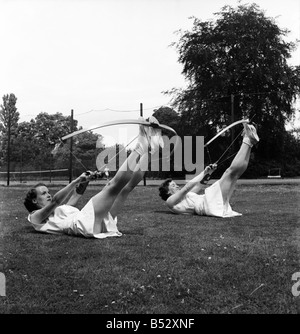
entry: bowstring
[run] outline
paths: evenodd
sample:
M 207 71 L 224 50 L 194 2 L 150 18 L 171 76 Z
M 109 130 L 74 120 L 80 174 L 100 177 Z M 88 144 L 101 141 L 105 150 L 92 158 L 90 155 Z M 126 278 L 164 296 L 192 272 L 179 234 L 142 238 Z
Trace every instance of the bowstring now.
M 227 148 L 223 153 L 219 159 L 215 162 L 215 164 L 219 164 L 219 162 L 222 158 L 228 151 L 233 145 L 241 134 L 242 134 L 243 130 L 242 129 L 239 133 Z M 233 155 L 236 154 L 235 152 Z M 232 156 L 231 154 L 230 158 Z M 226 160 L 228 159 L 227 157 Z
M 220 166 L 228 160 L 237 154 L 237 152 L 235 152 L 228 157 L 223 160 L 223 161 L 218 163 L 218 168 Z
M 223 162 L 224 162 L 230 158 L 234 155 L 237 154 L 235 153 L 231 155 L 222 162 L 220 164 L 220 161 L 222 158 L 228 151 L 232 146 L 241 134 L 242 134 L 243 130 L 240 131 L 240 132 L 231 143 L 223 153 L 220 157 L 214 164 L 218 164 L 219 165 L 223 164 Z M 212 164 L 212 161 L 209 149 L 208 150 L 208 146 L 206 146 L 207 153 L 209 160 L 210 164 Z
M 209 160 L 209 164 L 212 164 L 212 161 L 209 149 L 208 150 L 208 146 L 206 146 L 207 153 Z
M 234 139 L 228 147 L 221 156 L 215 163 L 216 164 L 218 164 L 218 166 L 222 165 L 223 163 L 229 159 L 237 154 L 237 152 L 236 152 L 232 154 L 221 162 L 220 161 L 222 158 L 228 151 L 236 141 L 241 134 L 242 134 L 243 130 L 243 128 Z M 211 164 L 212 162 L 209 150 L 207 145 L 207 147 L 206 147 L 210 163 Z M 249 121 L 249 123 L 251 122 L 256 115 L 257 114 L 254 114 Z
M 108 160 L 107 164 L 115 158 L 124 150 L 135 140 L 138 138 L 139 134 L 135 137 L 124 147 L 110 159 Z M 106 164 L 102 166 L 101 165 L 100 170 L 106 165 Z
M 138 138 L 139 134 L 136 136 L 117 153 L 111 158 L 108 160 L 107 164 L 115 158 L 124 150 L 135 140 Z M 82 167 L 86 170 L 87 170 L 87 168 L 77 156 L 71 151 L 69 147 L 67 147 L 68 152 L 71 153 L 71 154 Z M 102 166 L 101 165 L 100 169 L 97 169 L 98 171 L 102 169 L 106 164 Z M 60 138 L 59 140 L 62 145 L 63 143 L 63 142 Z M 83 181 L 78 184 L 82 183 L 84 183 L 87 181 Z
M 87 170 L 86 166 L 82 163 L 70 149 L 70 148 L 67 147 L 68 152 L 71 153 L 71 154 L 84 169 Z M 62 142 L 61 138 L 59 138 L 60 145 L 64 145 L 63 140 Z

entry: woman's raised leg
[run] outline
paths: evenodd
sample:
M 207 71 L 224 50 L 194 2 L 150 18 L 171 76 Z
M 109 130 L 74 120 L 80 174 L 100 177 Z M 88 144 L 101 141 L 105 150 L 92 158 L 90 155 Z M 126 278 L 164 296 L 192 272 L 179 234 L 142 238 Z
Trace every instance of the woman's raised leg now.
M 95 213 L 95 218 L 96 222 L 100 222 L 107 214 L 111 209 L 117 197 L 125 186 L 126 186 L 131 179 L 134 173 L 137 169 L 140 162 L 142 156 L 148 153 L 149 144 L 152 142 L 147 130 L 144 126 L 140 126 L 138 141 L 136 146 L 129 156 L 123 164 L 119 169 L 115 176 L 110 180 L 100 193 L 96 194 L 92 199 L 93 204 Z M 153 151 L 159 149 L 159 141 L 156 143 Z M 137 178 L 139 174 L 135 174 Z M 154 119 L 156 122 L 158 120 Z
M 113 217 L 116 217 L 118 213 L 119 213 L 125 202 L 128 196 L 137 185 L 142 181 L 148 166 L 148 154 L 146 153 L 141 157 L 140 161 L 132 175 L 131 179 L 129 181 L 122 189 L 115 200 L 110 210 L 110 212 Z
M 232 195 L 236 185 L 237 181 L 245 171 L 247 169 L 249 162 L 251 151 L 252 146 L 257 143 L 259 139 L 257 135 L 255 127 L 252 125 L 246 124 L 244 126 L 245 130 L 242 144 L 237 154 L 232 162 L 230 166 L 224 173 L 219 181 L 223 197 L 224 204 L 228 203 Z

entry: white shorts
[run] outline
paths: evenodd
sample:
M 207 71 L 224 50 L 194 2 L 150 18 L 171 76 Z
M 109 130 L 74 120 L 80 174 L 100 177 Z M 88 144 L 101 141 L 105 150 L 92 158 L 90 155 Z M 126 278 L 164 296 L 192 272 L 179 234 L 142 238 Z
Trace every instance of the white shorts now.
M 123 234 L 118 231 L 117 224 L 117 217 L 113 218 L 109 211 L 106 216 L 102 219 L 101 223 L 95 223 L 95 214 L 93 205 L 92 200 L 89 200 L 87 204 L 83 207 L 81 211 L 78 212 L 74 218 L 73 222 L 72 227 L 69 234 L 81 235 L 87 237 L 92 237 L 102 239 L 108 237 L 120 236 Z
M 219 181 L 217 181 L 213 184 L 205 189 L 205 193 L 203 196 L 199 196 L 199 200 L 195 207 L 195 213 L 199 215 L 203 215 L 220 217 L 224 218 L 237 216 L 241 216 L 243 214 L 233 211 L 229 203 L 224 204 L 222 193 Z

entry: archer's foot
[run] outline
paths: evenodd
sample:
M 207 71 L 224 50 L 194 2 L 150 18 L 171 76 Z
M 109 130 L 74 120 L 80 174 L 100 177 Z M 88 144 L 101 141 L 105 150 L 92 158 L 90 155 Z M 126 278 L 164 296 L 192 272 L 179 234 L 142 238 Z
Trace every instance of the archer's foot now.
M 164 148 L 164 144 L 161 132 L 161 129 L 157 126 L 159 126 L 159 123 L 157 119 L 153 116 L 152 115 L 149 119 L 149 122 L 154 126 L 150 126 L 148 129 L 148 134 L 150 138 L 151 154 L 154 154 L 159 148 L 160 147 Z
M 251 147 L 259 142 L 259 137 L 258 137 L 256 129 L 254 125 L 250 124 L 244 124 L 244 137 L 243 142 Z
M 146 126 L 142 125 L 139 125 L 139 133 L 137 142 L 136 146 L 134 150 L 139 154 L 142 155 L 149 150 L 148 149 L 148 148 L 150 144 L 150 139 L 148 135 Z M 146 120 L 142 117 L 139 117 L 138 121 L 144 121 Z

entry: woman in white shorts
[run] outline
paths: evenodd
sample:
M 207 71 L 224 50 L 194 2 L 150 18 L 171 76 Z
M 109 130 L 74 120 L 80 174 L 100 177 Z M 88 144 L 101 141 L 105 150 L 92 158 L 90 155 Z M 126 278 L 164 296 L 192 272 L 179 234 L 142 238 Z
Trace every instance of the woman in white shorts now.
M 167 179 L 159 188 L 159 193 L 162 199 L 166 201 L 168 208 L 173 212 L 179 214 L 191 214 L 211 216 L 222 217 L 227 217 L 240 216 L 241 214 L 232 210 L 229 202 L 234 190 L 237 181 L 247 168 L 250 157 L 251 149 L 259 140 L 254 126 L 249 124 L 244 124 L 243 142 L 237 154 L 229 167 L 224 173 L 220 179 L 210 186 L 205 189 L 204 194 L 200 194 L 208 175 L 210 175 L 216 170 L 217 165 L 213 164 L 206 167 L 205 170 L 188 182 L 185 186 L 180 189 L 178 185 L 171 179 Z
M 65 234 L 78 236 L 98 238 L 105 238 L 111 236 L 121 236 L 122 234 L 118 231 L 117 224 L 117 215 L 129 194 L 140 181 L 142 179 L 148 164 L 148 150 L 150 145 L 152 154 L 162 145 L 161 132 L 159 128 L 140 126 L 138 141 L 136 146 L 127 159 L 120 168 L 113 179 L 111 179 L 101 191 L 91 198 L 85 206 L 80 210 L 75 206 L 85 190 L 88 183 L 95 175 L 95 173 L 85 172 L 62 189 L 53 196 L 50 195 L 48 188 L 44 184 L 40 183 L 35 186 L 28 192 L 24 201 L 25 206 L 29 212 L 28 220 L 36 231 L 41 232 L 55 234 Z M 149 123 L 159 123 L 154 117 L 150 117 Z

